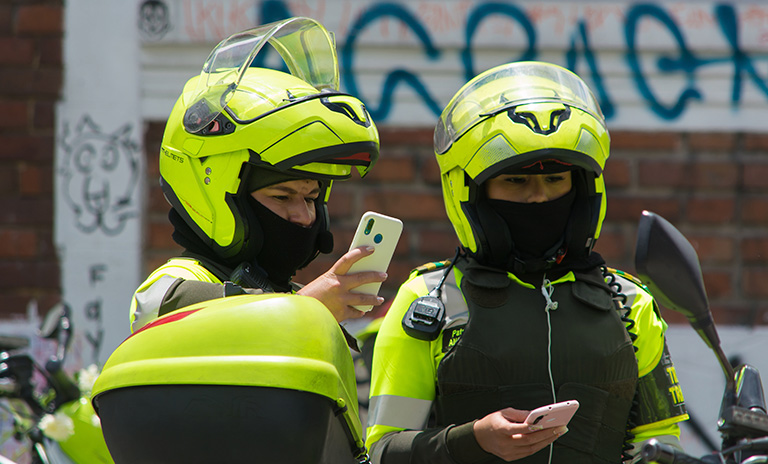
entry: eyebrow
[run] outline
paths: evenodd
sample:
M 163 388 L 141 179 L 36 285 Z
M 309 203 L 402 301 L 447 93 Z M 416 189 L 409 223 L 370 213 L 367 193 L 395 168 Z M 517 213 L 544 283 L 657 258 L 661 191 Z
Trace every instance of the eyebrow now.
M 290 187 L 278 184 L 278 185 L 269 186 L 267 189 L 276 190 L 282 191 L 282 192 L 290 194 L 299 194 L 299 191 Z M 319 194 L 320 190 L 319 185 L 306 194 L 310 195 L 315 194 Z

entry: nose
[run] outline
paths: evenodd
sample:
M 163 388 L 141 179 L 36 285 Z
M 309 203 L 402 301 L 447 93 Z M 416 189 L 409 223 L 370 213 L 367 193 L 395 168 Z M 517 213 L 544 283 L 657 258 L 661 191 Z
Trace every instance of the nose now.
M 529 184 L 528 194 L 526 199 L 528 203 L 541 203 L 549 201 L 549 193 L 545 183 L 543 179 L 539 178 L 534 178 Z
M 298 201 L 292 202 L 288 211 L 288 221 L 306 228 L 311 227 L 314 222 L 314 203 L 307 203 L 302 199 L 298 199 Z

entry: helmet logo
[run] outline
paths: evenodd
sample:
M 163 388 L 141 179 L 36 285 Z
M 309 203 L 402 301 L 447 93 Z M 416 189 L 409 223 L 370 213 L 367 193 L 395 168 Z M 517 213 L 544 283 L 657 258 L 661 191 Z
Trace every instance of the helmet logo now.
M 536 111 L 517 111 L 518 106 L 511 108 L 508 112 L 508 116 L 513 122 L 526 125 L 535 133 L 543 135 L 548 135 L 557 131 L 562 123 L 570 118 L 571 110 L 567 105 L 562 108 L 552 110 Z M 539 121 L 546 121 L 546 125 L 542 125 Z

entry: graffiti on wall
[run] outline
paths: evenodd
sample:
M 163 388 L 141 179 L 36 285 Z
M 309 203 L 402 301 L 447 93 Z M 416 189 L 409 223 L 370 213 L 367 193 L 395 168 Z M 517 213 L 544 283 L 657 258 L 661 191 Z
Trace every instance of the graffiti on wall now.
M 127 225 L 140 219 L 139 182 L 142 175 L 140 145 L 133 135 L 133 125 L 125 124 L 113 131 L 105 131 L 86 114 L 73 122 L 64 120 L 58 138 L 60 153 L 57 163 L 58 203 L 66 220 L 66 226 L 60 225 L 60 235 L 71 237 L 62 248 L 73 251 L 66 254 L 65 272 L 72 273 L 71 281 L 83 283 L 80 290 L 66 296 L 66 303 L 72 307 L 77 321 L 75 327 L 83 343 L 82 362 L 98 363 L 103 354 L 106 336 L 104 306 L 115 299 L 115 279 L 121 272 L 113 272 L 118 265 L 102 252 L 110 250 L 118 243 L 127 246 L 131 241 L 133 232 Z M 68 235 L 63 231 L 71 229 L 74 235 Z
M 422 0 L 413 2 L 328 0 L 321 2 L 271 0 L 146 0 L 167 22 L 154 40 L 214 44 L 233 32 L 292 16 L 311 16 L 336 33 L 343 87 L 351 93 L 363 97 L 374 119 L 384 122 L 393 114 L 398 92 L 413 95 L 432 116 L 438 116 L 446 97 L 469 79 L 488 67 L 486 56 L 492 49 L 497 62 L 538 59 L 558 55 L 557 62 L 586 76 L 609 122 L 627 105 L 627 86 L 631 86 L 631 104 L 638 100 L 647 114 L 659 121 L 675 121 L 690 113 L 693 106 L 719 105 L 719 112 L 737 112 L 751 105 L 768 102 L 768 4 L 738 2 L 538 2 L 454 1 Z M 378 60 L 376 72 L 383 76 L 375 89 L 369 88 L 371 79 L 365 68 L 372 43 L 415 51 L 420 64 Z M 424 68 L 439 65 L 455 70 L 457 84 L 447 93 L 424 72 Z
M 74 216 L 77 228 L 83 233 L 88 234 L 99 231 L 108 236 L 118 235 L 130 219 L 138 216 L 140 207 L 134 199 L 140 172 L 139 143 L 131 138 L 132 125 L 125 125 L 111 133 L 105 133 L 87 115 L 71 127 L 67 122 L 63 123 L 63 132 L 60 136 L 63 158 L 59 165 L 57 173 L 61 183 L 60 191 Z

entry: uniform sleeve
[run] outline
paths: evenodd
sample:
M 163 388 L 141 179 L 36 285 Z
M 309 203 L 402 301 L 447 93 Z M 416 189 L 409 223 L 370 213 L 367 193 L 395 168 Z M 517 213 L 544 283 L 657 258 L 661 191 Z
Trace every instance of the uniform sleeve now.
M 223 296 L 223 285 L 209 272 L 193 260 L 185 259 L 173 259 L 157 269 L 141 284 L 132 297 L 129 317 L 131 326 L 131 332 L 134 332 L 163 313 L 186 305 Z M 185 289 L 191 290 L 185 295 Z
M 669 443 L 677 443 L 680 435 L 679 423 L 688 419 L 681 387 L 678 381 L 671 355 L 666 344 L 665 333 L 668 326 L 659 313 L 658 307 L 650 294 L 629 277 L 621 277 L 622 291 L 628 298 L 627 303 L 631 309 L 629 316 L 633 325 L 629 331 L 636 335 L 635 343 L 639 374 L 637 392 L 637 401 L 634 407 L 634 427 L 631 431 L 634 436 L 631 443 L 640 444 L 652 438 L 656 438 Z
M 367 446 L 374 464 L 419 464 L 424 463 L 467 464 L 487 459 L 490 455 L 481 450 L 475 439 L 471 423 L 454 426 L 435 428 L 426 428 L 435 396 L 435 374 L 439 342 L 427 342 L 408 336 L 402 328 L 401 321 L 410 305 L 418 296 L 427 294 L 427 289 L 422 279 L 416 277 L 405 283 L 400 289 L 384 319 L 376 339 L 374 348 L 367 435 Z

